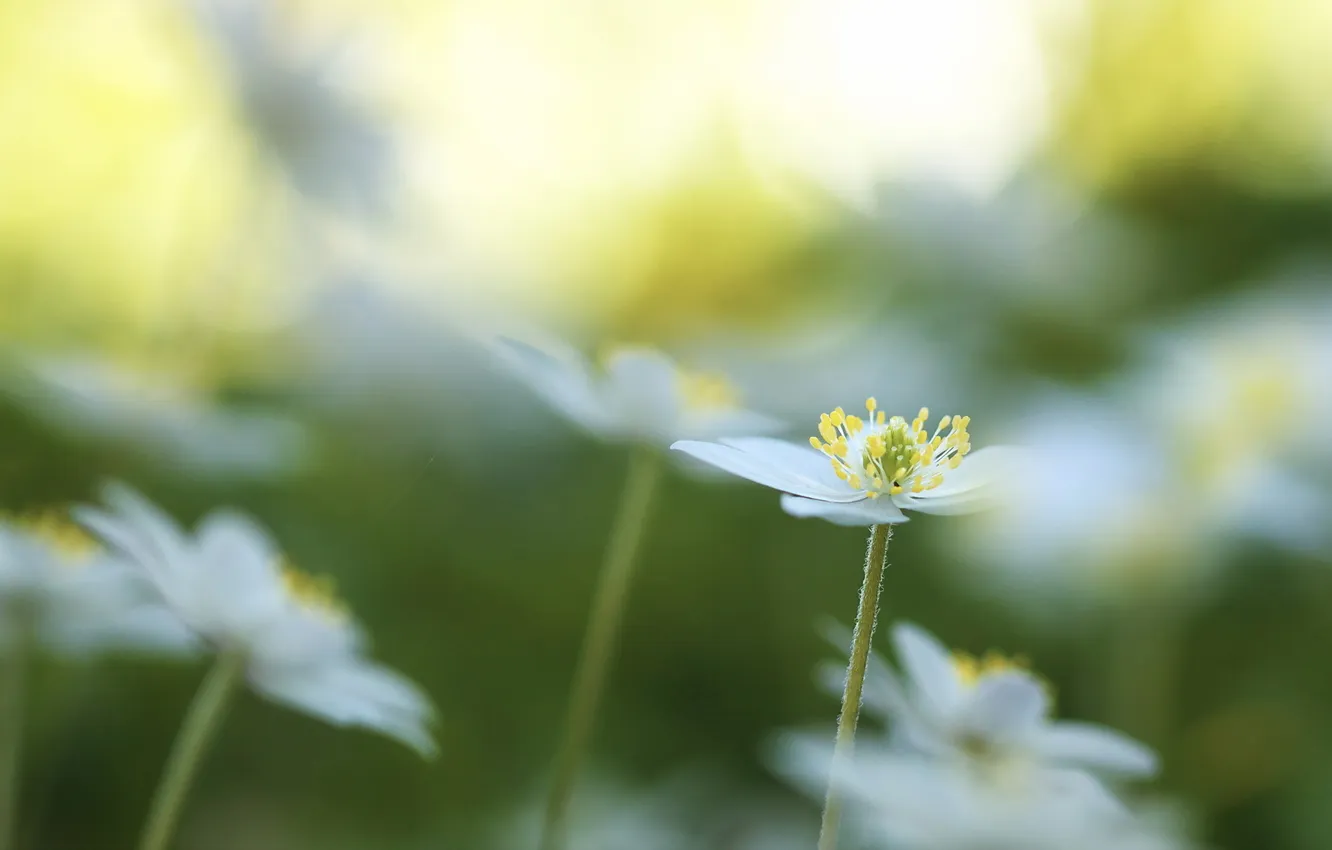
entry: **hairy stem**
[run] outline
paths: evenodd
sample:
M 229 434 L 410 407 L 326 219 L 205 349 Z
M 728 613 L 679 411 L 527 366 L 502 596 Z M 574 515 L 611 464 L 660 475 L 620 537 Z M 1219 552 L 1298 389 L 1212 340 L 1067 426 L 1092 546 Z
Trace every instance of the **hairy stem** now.
M 883 524 L 872 527 L 867 548 L 864 576 L 854 628 L 848 669 L 837 727 L 836 740 L 821 825 L 818 850 L 835 850 L 843 802 L 837 789 L 836 773 L 852 756 L 865 679 L 877 618 L 888 544 L 891 537 L 891 525 Z

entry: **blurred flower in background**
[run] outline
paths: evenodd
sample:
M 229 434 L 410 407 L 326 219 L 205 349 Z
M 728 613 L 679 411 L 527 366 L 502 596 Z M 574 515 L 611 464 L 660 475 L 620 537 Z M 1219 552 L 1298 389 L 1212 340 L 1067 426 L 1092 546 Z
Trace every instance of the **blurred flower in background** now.
M 221 478 L 263 478 L 291 474 L 309 458 L 306 431 L 288 416 L 225 409 L 211 399 L 208 390 L 172 368 L 152 370 L 116 364 L 103 355 L 35 355 L 10 366 L 7 372 L 8 396 L 59 430 L 82 442 L 118 444 L 145 457 L 152 463 L 181 474 Z
M 1109 729 L 1088 724 L 1050 720 L 1050 688 L 1019 662 L 991 653 L 981 658 L 950 652 L 924 630 L 902 622 L 891 635 L 906 677 L 901 679 L 877 657 L 866 683 L 866 706 L 887 723 L 887 736 L 862 735 L 853 758 L 837 762 L 825 735 L 786 733 L 776 747 L 776 767 L 820 797 L 828 773 L 848 799 L 848 821 L 867 846 L 968 850 L 1040 847 L 1172 848 L 1185 846 L 1148 818 L 1139 818 L 1114 795 L 1109 781 L 1149 777 L 1156 771 L 1156 757 L 1149 749 Z M 830 665 L 824 675 L 830 694 L 840 695 L 842 687 Z
M 131 567 L 111 556 L 72 522 L 54 513 L 0 522 L 0 639 L 5 653 L 28 651 L 29 646 L 63 656 L 84 657 L 111 652 L 183 655 L 197 649 L 192 635 Z
M 433 711 L 424 692 L 400 674 L 362 658 L 366 637 L 328 586 L 282 563 L 282 556 L 262 529 L 241 515 L 218 510 L 204 519 L 193 536 L 188 536 L 168 517 L 129 489 L 114 485 L 105 492 L 110 510 L 79 508 L 78 519 L 122 555 L 154 585 L 166 605 L 220 657 L 237 659 L 250 685 L 262 696 L 340 726 L 361 726 L 393 737 L 427 757 L 437 749 L 427 727 Z

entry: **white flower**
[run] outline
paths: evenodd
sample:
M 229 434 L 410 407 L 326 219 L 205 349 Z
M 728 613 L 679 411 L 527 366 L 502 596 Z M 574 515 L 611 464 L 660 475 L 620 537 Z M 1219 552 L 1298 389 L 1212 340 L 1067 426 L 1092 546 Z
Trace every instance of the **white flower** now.
M 1021 476 L 1012 481 L 1004 503 L 992 512 L 963 522 L 947 542 L 960 550 L 961 575 L 1034 617 L 1056 620 L 1085 613 L 1087 606 L 1102 606 L 1138 598 L 1146 591 L 1155 594 L 1194 590 L 1209 574 L 1210 552 L 1222 537 L 1200 533 L 1206 523 L 1177 466 L 1159 437 L 1160 429 L 1135 417 L 1132 411 L 1108 398 L 1062 394 L 1032 401 L 1013 429 L 1041 449 L 1024 462 Z
M 296 422 L 280 416 L 229 410 L 216 406 L 204 391 L 173 375 L 126 368 L 92 356 L 67 355 L 26 359 L 11 379 L 16 396 L 28 403 L 32 410 L 56 427 L 72 435 L 109 440 L 137 450 L 167 468 L 217 478 L 264 478 L 292 472 L 306 460 L 306 433 Z
M 1327 295 L 1265 291 L 1202 311 L 1196 319 L 1160 331 L 1148 341 L 1146 360 L 1128 388 L 1128 400 L 1140 419 L 1152 423 L 1172 463 L 1174 476 L 1192 508 L 1204 518 L 1203 534 L 1256 536 L 1298 549 L 1317 551 L 1332 541 L 1326 526 L 1332 499 L 1327 475 L 1332 474 L 1332 440 L 1326 426 L 1332 413 L 1332 301 Z M 1319 274 L 1318 285 L 1325 288 L 1327 272 Z
M 1170 831 L 1128 808 L 1092 777 L 1076 771 L 1045 771 L 1000 782 L 968 765 L 938 760 L 862 741 L 853 760 L 838 766 L 834 780 L 846 799 L 847 830 L 863 838 L 863 847 L 901 850 L 1172 850 L 1188 846 Z M 786 739 L 778 767 L 812 794 L 820 794 L 830 766 L 831 744 L 802 735 Z
M 391 171 L 392 142 L 374 116 L 353 98 L 336 73 L 344 51 L 337 44 L 314 52 L 298 45 L 285 28 L 276 4 L 265 0 L 189 0 L 204 33 L 216 45 L 232 79 L 247 124 L 265 154 L 301 193 L 333 207 L 366 214 L 382 206 Z
M 628 347 L 615 350 L 607 357 L 604 369 L 596 369 L 574 351 L 551 346 L 547 351 L 514 340 L 499 339 L 500 354 L 515 373 L 559 413 L 602 439 L 664 444 L 681 439 L 712 439 L 726 435 L 773 430 L 777 424 L 768 418 L 740 407 L 735 391 L 722 377 L 686 372 L 659 351 Z
M 82 657 L 101 652 L 183 653 L 196 648 L 194 636 L 158 599 L 147 581 L 127 565 L 110 556 L 76 526 L 53 513 L 0 521 L 0 646 L 31 639 L 38 648 L 62 655 Z
M 875 657 L 865 685 L 865 708 L 890 719 L 893 744 L 902 751 L 955 762 L 970 762 L 996 774 L 1017 775 L 1043 770 L 1077 771 L 1104 777 L 1145 777 L 1157 771 L 1157 758 L 1149 748 L 1119 733 L 1094 724 L 1052 720 L 1049 687 L 1021 665 L 993 653 L 981 659 L 949 651 L 930 634 L 911 624 L 898 624 L 893 631 L 893 641 L 906 676 L 904 681 L 886 664 Z M 830 672 L 825 677 L 829 691 L 841 694 L 841 677 Z
M 337 725 L 366 727 L 402 741 L 424 755 L 432 755 L 436 747 L 426 727 L 433 713 L 427 696 L 404 676 L 362 657 L 365 643 L 361 630 L 324 584 L 284 566 L 282 557 L 265 532 L 246 517 L 220 510 L 207 516 L 191 536 L 157 508 L 124 487 L 112 486 L 105 492 L 110 511 L 87 508 L 78 510 L 78 519 L 139 568 L 154 584 L 169 607 L 192 629 L 218 651 L 242 655 L 248 683 L 259 695 Z
M 1332 514 L 1332 440 L 1326 427 L 1332 407 L 1332 301 L 1323 296 L 1265 292 L 1226 304 L 1150 335 L 1136 369 L 1091 393 L 1056 392 L 1029 401 L 1013 430 L 1041 448 L 1025 461 L 1001 508 L 963 527 L 948 540 L 964 548 L 958 563 L 976 566 L 965 574 L 1038 617 L 1073 617 L 1090 607 L 1138 601 L 1144 594 L 1196 596 L 1218 586 L 1224 568 L 1234 563 L 1235 540 L 1258 539 L 1285 549 L 1319 553 L 1332 542 L 1327 517 Z
M 899 416 L 887 417 L 872 397 L 866 401 L 867 418 L 846 414 L 841 407 L 821 417 L 818 437 L 809 438 L 813 450 L 783 441 L 759 437 L 722 439 L 719 443 L 680 441 L 671 447 L 749 480 L 783 491 L 782 505 L 790 515 L 819 517 L 841 525 L 872 525 L 905 522 L 904 509 L 947 515 L 980 510 L 994 496 L 989 485 L 1011 472 L 1012 451 L 996 447 L 970 454 L 969 416 L 944 416 L 932 434 L 925 430 L 930 411 L 923 407 L 913 422 Z

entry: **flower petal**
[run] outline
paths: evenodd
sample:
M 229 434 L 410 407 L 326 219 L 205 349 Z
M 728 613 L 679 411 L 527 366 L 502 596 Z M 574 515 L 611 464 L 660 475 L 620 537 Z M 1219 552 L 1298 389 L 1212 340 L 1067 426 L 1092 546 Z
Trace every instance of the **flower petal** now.
M 923 711 L 939 719 L 952 716 L 964 699 L 964 692 L 953 664 L 950 652 L 936 639 L 926 631 L 910 623 L 899 623 L 893 630 L 893 640 L 901 663 L 909 678 L 910 684 Z
M 827 502 L 849 503 L 863 499 L 864 494 L 851 488 L 836 478 L 825 462 L 822 472 L 817 469 L 819 454 L 783 441 L 759 437 L 728 439 L 724 444 L 698 441 L 678 441 L 670 447 L 736 475 L 778 490 Z
M 1029 674 L 1015 671 L 987 675 L 978 682 L 959 720 L 959 724 L 968 731 L 997 742 L 1013 742 L 1023 738 L 1038 729 L 1049 711 L 1049 697 L 1043 686 Z
M 1159 768 L 1157 755 L 1148 747 L 1116 731 L 1094 724 L 1077 722 L 1061 721 L 1048 726 L 1032 744 L 1046 758 L 1095 772 L 1103 772 L 1126 776 L 1152 776 Z
M 595 432 L 602 432 L 609 426 L 606 405 L 591 378 L 591 368 L 583 358 L 572 350 L 547 351 L 512 339 L 501 337 L 494 342 L 501 361 L 509 366 L 510 370 L 553 408 L 576 424 Z
M 679 388 L 680 373 L 675 364 L 661 352 L 651 348 L 620 348 L 612 353 L 606 363 L 605 400 L 613 418 L 635 433 L 651 433 L 666 428 L 670 431 L 680 417 L 684 407 Z
M 427 727 L 434 714 L 428 698 L 412 681 L 384 666 L 349 658 L 340 663 L 294 667 L 255 665 L 249 670 L 249 681 L 257 692 L 272 700 L 339 726 L 357 726 L 374 730 L 400 741 L 428 759 L 436 754 L 437 747 Z
M 957 469 L 946 472 L 942 484 L 935 489 L 917 494 L 907 493 L 894 498 L 902 508 L 933 514 L 952 515 L 975 512 L 991 507 L 1004 491 L 1002 486 L 1004 482 L 1013 480 L 1019 472 L 1024 451 L 1013 447 L 995 446 L 978 450 L 966 457 Z
M 279 568 L 280 554 L 275 544 L 258 524 L 246 517 L 227 509 L 212 512 L 201 522 L 196 532 L 199 549 L 201 570 L 198 579 L 201 593 L 212 600 L 213 606 L 227 621 L 223 627 L 247 632 L 270 617 L 281 616 L 287 602 L 287 596 Z
M 842 526 L 859 527 L 907 522 L 908 518 L 888 499 L 871 500 L 867 499 L 851 504 L 835 503 L 788 494 L 781 496 L 782 507 L 790 515 L 803 518 L 816 517 Z

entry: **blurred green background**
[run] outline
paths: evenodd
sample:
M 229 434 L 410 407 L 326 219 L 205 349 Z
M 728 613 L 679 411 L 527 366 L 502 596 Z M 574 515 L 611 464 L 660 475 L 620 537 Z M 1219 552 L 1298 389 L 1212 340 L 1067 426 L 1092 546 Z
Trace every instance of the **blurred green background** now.
M 628 452 L 578 435 L 490 360 L 482 341 L 490 330 L 545 325 L 592 352 L 616 340 L 658 344 L 701 367 L 729 373 L 755 408 L 787 417 L 799 441 L 834 403 L 857 408 L 867 394 L 909 415 L 922 404 L 971 412 L 976 445 L 1000 441 L 1050 387 L 1093 393 L 1141 373 L 1144 334 L 1171 334 L 1220 305 L 1327 293 L 1332 203 L 1332 10 L 1322 1 L 1094 0 L 1071 3 L 774 2 L 252 2 L 261 39 L 237 34 L 185 0 L 0 4 L 0 501 L 10 510 L 91 500 L 100 481 L 123 478 L 188 522 L 220 503 L 240 506 L 267 523 L 302 568 L 330 575 L 373 637 L 377 657 L 420 681 L 439 704 L 441 757 L 431 766 L 373 735 L 344 732 L 247 697 L 237 705 L 189 803 L 181 848 L 511 847 L 503 826 L 540 794 Z M 1311 850 L 1332 844 L 1332 679 L 1323 649 L 1332 645 L 1332 547 L 1228 538 L 1203 579 L 1161 593 L 1152 582 L 1025 606 L 992 589 L 958 544 L 962 521 L 924 516 L 901 528 L 892 545 L 884 616 L 921 622 L 953 646 L 1023 653 L 1054 685 L 1061 715 L 1113 724 L 1159 748 L 1167 769 L 1155 790 L 1190 807 L 1205 842 L 1234 850 Z M 824 622 L 851 618 L 865 542 L 860 531 L 786 517 L 769 490 L 673 472 L 657 503 L 595 743 L 598 769 L 644 792 L 682 768 L 704 765 L 735 789 L 814 810 L 768 774 L 760 754 L 777 729 L 832 721 L 836 706 L 812 684 Z M 50 658 L 36 668 L 23 768 L 22 848 L 109 848 L 129 845 L 201 667 L 124 658 L 84 665 Z M 219 449 L 257 411 L 299 432 L 299 460 L 269 462 L 242 437 L 236 460 Z M 1329 442 L 1315 418 L 1295 452 L 1312 467 Z

